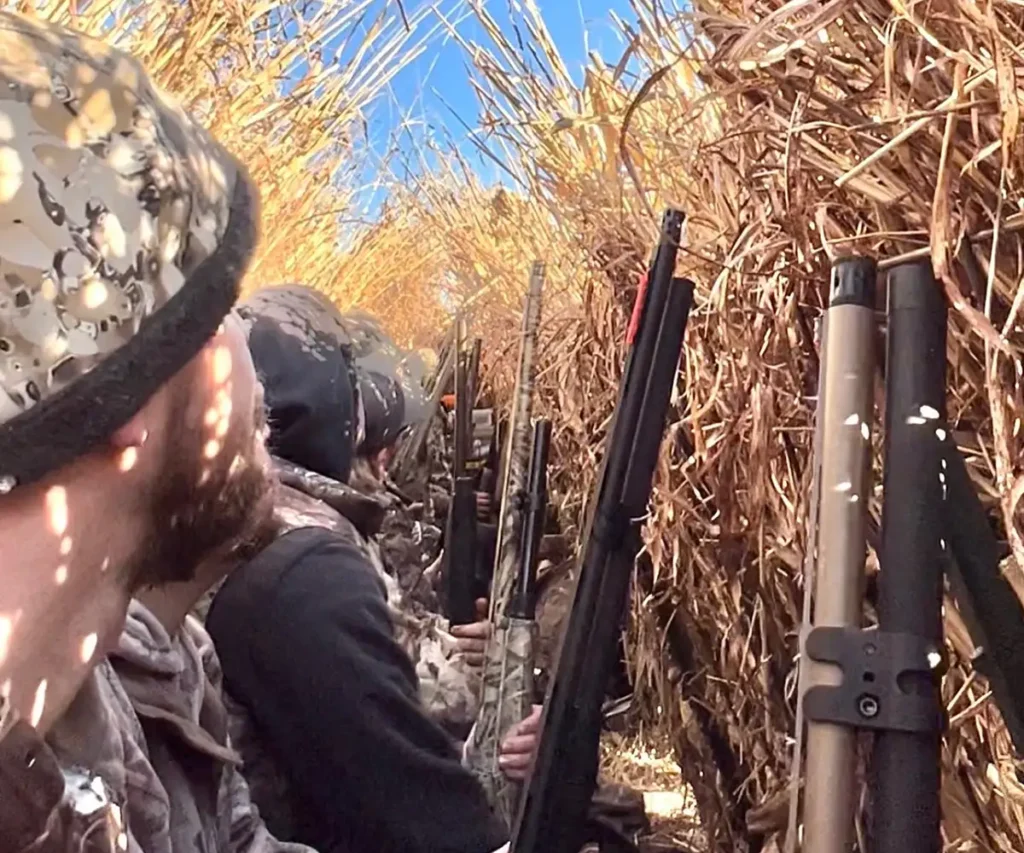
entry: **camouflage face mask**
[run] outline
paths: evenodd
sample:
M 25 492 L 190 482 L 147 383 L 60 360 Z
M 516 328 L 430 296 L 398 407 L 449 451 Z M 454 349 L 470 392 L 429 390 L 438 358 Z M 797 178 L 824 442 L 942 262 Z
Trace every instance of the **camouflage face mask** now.
M 237 296 L 239 282 L 255 242 L 255 199 L 240 165 L 156 88 L 136 61 L 99 42 L 61 28 L 30 22 L 10 12 L 0 12 L 0 494 L 45 475 L 97 446 L 126 421 L 210 339 Z

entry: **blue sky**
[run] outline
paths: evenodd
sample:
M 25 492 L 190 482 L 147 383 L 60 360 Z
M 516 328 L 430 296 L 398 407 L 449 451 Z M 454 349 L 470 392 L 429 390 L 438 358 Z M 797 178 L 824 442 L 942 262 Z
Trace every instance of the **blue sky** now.
M 369 112 L 368 137 L 373 159 L 382 155 L 405 114 L 421 120 L 432 137 L 439 139 L 447 134 L 453 139 L 482 178 L 489 183 L 498 179 L 497 167 L 480 155 L 469 141 L 466 126 L 476 129 L 478 122 L 478 104 L 467 78 L 464 51 L 454 39 L 445 35 L 436 37 L 417 60 L 398 74 L 391 86 L 390 98 L 378 101 Z M 600 54 L 612 64 L 621 56 L 624 46 L 610 15 L 613 11 L 626 21 L 634 20 L 628 0 L 535 0 L 569 71 L 579 84 L 587 58 L 587 50 Z M 464 40 L 487 44 L 487 37 L 474 17 L 470 15 L 458 22 L 457 28 Z M 510 28 L 510 0 L 487 0 L 486 9 L 507 32 Z M 363 198 L 371 215 L 383 199 L 368 192 Z M 372 182 L 374 167 L 368 164 L 361 179 Z M 412 11 L 415 0 L 405 0 L 405 9 Z

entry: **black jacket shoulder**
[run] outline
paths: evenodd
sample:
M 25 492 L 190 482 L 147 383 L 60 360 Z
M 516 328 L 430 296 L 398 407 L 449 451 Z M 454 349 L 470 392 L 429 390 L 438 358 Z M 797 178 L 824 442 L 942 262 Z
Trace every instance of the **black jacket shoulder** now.
M 297 805 L 305 812 L 298 823 L 318 828 L 300 840 L 323 851 L 362 850 L 447 853 L 490 853 L 507 840 L 477 781 L 462 767 L 450 737 L 426 716 L 419 701 L 417 680 L 411 661 L 395 640 L 382 583 L 359 549 L 324 529 L 306 528 L 288 533 L 229 577 L 214 600 L 206 623 L 220 656 L 227 691 L 246 707 L 288 779 Z

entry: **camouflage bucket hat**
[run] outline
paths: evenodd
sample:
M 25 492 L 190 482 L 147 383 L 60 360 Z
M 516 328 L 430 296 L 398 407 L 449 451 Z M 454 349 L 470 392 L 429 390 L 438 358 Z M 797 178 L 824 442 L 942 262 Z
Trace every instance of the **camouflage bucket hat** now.
M 101 444 L 201 350 L 230 310 L 256 240 L 257 200 L 240 165 L 156 88 L 137 61 L 91 38 L 0 11 L 0 494 L 49 474 Z

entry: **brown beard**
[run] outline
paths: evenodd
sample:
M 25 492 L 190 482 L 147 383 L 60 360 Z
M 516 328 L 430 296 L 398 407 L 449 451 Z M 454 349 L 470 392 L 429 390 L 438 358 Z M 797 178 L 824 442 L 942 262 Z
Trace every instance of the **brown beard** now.
M 271 489 L 272 479 L 261 444 L 266 417 L 262 403 L 255 414 L 254 433 L 249 433 L 233 427 L 219 457 L 212 461 L 203 458 L 205 439 L 201 426 L 187 423 L 188 389 L 183 387 L 180 404 L 174 407 L 176 423 L 171 424 L 160 473 L 149 498 L 149 530 L 128 570 L 127 581 L 133 591 L 143 587 L 191 581 L 202 563 L 230 555 L 239 560 L 260 550 L 273 539 Z M 231 471 L 236 454 L 241 458 Z

